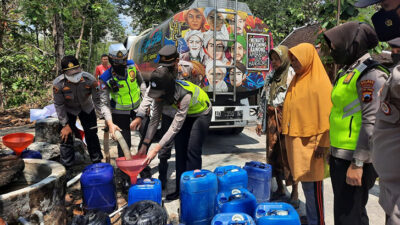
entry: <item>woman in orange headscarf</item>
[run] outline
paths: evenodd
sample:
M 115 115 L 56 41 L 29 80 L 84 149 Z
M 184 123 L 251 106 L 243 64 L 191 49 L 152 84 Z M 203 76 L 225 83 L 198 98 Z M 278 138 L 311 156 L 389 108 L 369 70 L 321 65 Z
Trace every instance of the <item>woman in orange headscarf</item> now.
M 295 181 L 301 181 L 306 200 L 307 221 L 309 225 L 320 225 L 324 224 L 324 216 L 322 186 L 322 181 L 324 177 L 324 153 L 327 152 L 330 145 L 329 140 L 329 116 L 332 104 L 330 98 L 332 87 L 331 83 L 315 48 L 312 44 L 307 43 L 303 43 L 294 47 L 289 50 L 289 57 L 293 68 L 296 73 L 289 87 L 284 104 L 283 111 L 282 133 L 284 134 L 288 160 L 291 172 Z

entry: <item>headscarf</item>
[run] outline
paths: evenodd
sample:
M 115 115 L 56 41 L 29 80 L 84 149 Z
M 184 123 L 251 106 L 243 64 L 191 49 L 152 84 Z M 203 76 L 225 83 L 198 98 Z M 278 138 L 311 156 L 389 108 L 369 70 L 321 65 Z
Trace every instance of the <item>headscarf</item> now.
M 331 55 L 334 59 L 335 63 L 345 65 L 351 65 L 358 59 L 368 52 L 368 50 L 374 48 L 378 43 L 378 38 L 375 31 L 373 27 L 365 23 L 356 22 L 352 22 L 348 22 L 341 25 L 335 27 L 325 32 L 324 35 L 325 40 L 328 42 L 328 45 L 333 44 L 334 48 L 335 49 L 331 49 Z
M 300 74 L 296 73 L 288 89 L 284 104 L 283 113 L 282 133 L 294 137 L 309 137 L 324 133 L 329 130 L 329 117 L 332 105 L 331 100 L 331 95 L 332 85 L 315 48 L 312 44 L 306 43 L 302 43 L 290 49 L 289 52 L 298 59 L 302 66 Z
M 270 81 L 270 91 L 269 96 L 271 103 L 280 89 L 280 87 L 285 87 L 285 89 L 281 91 L 286 91 L 287 83 L 288 72 L 290 67 L 290 61 L 288 55 L 288 51 L 289 51 L 287 47 L 282 45 L 279 45 L 270 51 L 269 55 L 270 59 L 271 57 L 272 52 L 275 52 L 278 56 L 280 58 L 281 64 L 278 68 L 276 68 L 272 75 L 272 77 Z

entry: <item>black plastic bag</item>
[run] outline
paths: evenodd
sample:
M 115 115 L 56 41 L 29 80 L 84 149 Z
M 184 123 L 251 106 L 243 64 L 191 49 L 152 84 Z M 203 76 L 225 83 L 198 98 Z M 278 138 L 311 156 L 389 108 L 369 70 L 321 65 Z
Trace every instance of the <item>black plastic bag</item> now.
M 88 211 L 85 216 L 75 216 L 72 221 L 71 224 L 72 225 L 110 225 L 111 223 L 110 219 L 107 213 L 100 211 Z
M 166 210 L 155 202 L 146 200 L 144 201 L 140 201 L 133 204 L 125 209 L 122 215 L 122 225 L 167 225 L 168 216 Z

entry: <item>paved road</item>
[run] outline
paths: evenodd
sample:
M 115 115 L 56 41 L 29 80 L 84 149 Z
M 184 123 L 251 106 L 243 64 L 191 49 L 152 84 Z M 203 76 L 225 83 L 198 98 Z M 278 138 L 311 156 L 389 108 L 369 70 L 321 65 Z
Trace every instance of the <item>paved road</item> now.
M 248 128 L 238 135 L 230 135 L 213 132 L 210 133 L 207 139 L 203 153 L 203 168 L 211 170 L 214 170 L 216 166 L 233 165 L 243 166 L 247 161 L 256 160 L 265 162 L 265 152 L 264 150 L 265 136 L 258 137 L 254 131 L 254 128 Z M 384 224 L 385 215 L 378 203 L 379 188 L 377 182 L 375 186 L 370 192 L 367 209 L 371 225 L 380 225 Z M 328 225 L 334 224 L 333 219 L 333 194 L 330 179 L 324 179 L 324 199 L 326 223 Z M 179 206 L 179 201 L 174 201 L 172 202 L 166 202 L 165 205 L 169 213 L 173 217 L 177 217 L 177 214 Z M 301 201 L 299 212 L 300 215 L 305 215 L 304 203 L 305 199 L 300 184 L 299 193 L 299 197 Z M 174 184 L 174 180 L 168 183 L 169 189 L 172 192 Z M 169 172 L 171 179 L 175 179 L 175 174 L 171 172 L 173 168 Z M 174 162 L 174 154 L 170 162 L 170 167 L 173 167 Z M 158 163 L 155 159 L 150 166 L 155 167 Z M 289 186 L 287 195 L 289 195 L 290 188 Z M 159 176 L 155 173 L 155 177 Z M 162 196 L 166 196 L 164 192 Z
M 248 161 L 254 160 L 261 161 L 265 161 L 265 136 L 258 137 L 254 131 L 254 128 L 246 128 L 240 135 L 231 135 L 215 132 L 211 132 L 207 138 L 203 151 L 203 168 L 213 170 L 218 166 L 229 165 L 234 165 L 243 166 Z M 384 224 L 385 215 L 378 203 L 379 188 L 377 183 L 370 192 L 367 209 L 371 225 L 380 225 Z M 330 179 L 324 179 L 324 198 L 326 225 L 333 225 L 333 194 Z M 169 202 L 165 202 L 165 206 L 172 220 L 177 224 L 178 216 L 179 200 Z M 170 179 L 168 183 L 168 190 L 162 195 L 174 191 L 175 181 L 174 165 L 175 161 L 173 151 L 172 158 L 169 162 L 169 175 Z M 0 137 L 8 133 L 17 132 L 25 132 L 34 133 L 34 128 L 27 126 L 10 129 L 0 129 Z M 300 216 L 305 214 L 304 207 L 304 197 L 300 184 L 299 197 L 302 202 L 300 206 L 299 212 Z M 132 152 L 137 149 L 138 137 L 137 132 L 132 132 Z M 111 158 L 114 159 L 117 157 L 117 149 L 115 143 L 111 142 L 110 145 Z M 158 177 L 157 169 L 158 159 L 156 158 L 151 164 L 153 173 L 153 177 Z M 102 129 L 99 129 L 99 137 L 102 143 L 103 133 Z M 119 199 L 119 206 L 125 204 L 124 199 Z M 101 121 L 98 125 L 102 125 Z M 291 191 L 289 186 L 288 191 Z

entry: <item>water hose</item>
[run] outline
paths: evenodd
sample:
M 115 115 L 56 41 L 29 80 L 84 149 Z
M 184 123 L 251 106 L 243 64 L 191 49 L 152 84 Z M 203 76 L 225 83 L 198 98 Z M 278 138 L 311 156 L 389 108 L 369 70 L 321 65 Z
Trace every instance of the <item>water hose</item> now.
M 76 176 L 67 182 L 67 188 L 74 184 L 75 183 L 79 180 L 82 174 L 82 172 L 80 173 Z
M 118 142 L 120 145 L 122 150 L 125 157 L 125 160 L 131 160 L 132 158 L 129 147 L 128 146 L 120 131 L 116 130 L 115 133 L 115 137 Z
M 22 225 L 30 225 L 30 224 L 25 218 L 21 217 L 19 217 L 18 220 Z
M 103 144 L 105 157 L 106 163 L 110 163 L 110 159 L 109 142 L 109 130 L 108 126 L 105 126 L 104 131 Z
M 110 214 L 109 215 L 110 218 L 114 217 L 116 214 L 120 212 L 128 206 L 128 204 L 126 204 L 120 208 L 112 213 Z
M 37 210 L 36 210 L 32 213 L 38 217 L 39 225 L 44 225 L 44 220 L 43 213 L 41 211 Z

